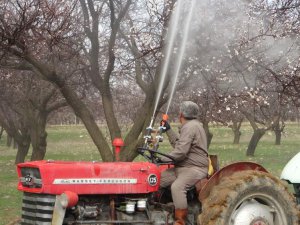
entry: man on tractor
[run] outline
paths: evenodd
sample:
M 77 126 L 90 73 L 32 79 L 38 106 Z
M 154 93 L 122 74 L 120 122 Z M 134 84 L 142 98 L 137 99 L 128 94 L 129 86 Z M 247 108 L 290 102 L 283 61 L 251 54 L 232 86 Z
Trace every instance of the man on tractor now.
M 188 213 L 188 207 L 186 194 L 188 189 L 196 184 L 196 182 L 203 178 L 207 177 L 209 162 L 207 148 L 207 142 L 206 135 L 201 123 L 197 119 L 199 112 L 199 108 L 197 104 L 191 101 L 185 101 L 181 104 L 179 117 L 181 125 L 179 135 L 173 131 L 167 121 L 163 121 L 165 129 L 163 130 L 167 133 L 170 143 L 174 149 L 168 154 L 175 162 L 175 166 L 164 171 L 161 175 L 161 180 L 160 187 L 165 188 L 170 186 L 175 209 L 175 225 L 185 225 L 185 221 Z M 171 159 L 162 158 L 162 161 L 168 161 Z

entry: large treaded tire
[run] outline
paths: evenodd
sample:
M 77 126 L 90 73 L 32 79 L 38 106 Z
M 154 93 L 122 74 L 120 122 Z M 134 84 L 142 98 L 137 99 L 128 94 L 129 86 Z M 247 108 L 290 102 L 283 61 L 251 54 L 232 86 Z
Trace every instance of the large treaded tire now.
M 255 171 L 244 171 L 240 172 L 237 172 L 231 176 L 222 178 L 219 184 L 214 187 L 207 198 L 202 203 L 202 213 L 198 216 L 198 225 L 227 225 L 236 224 L 231 220 L 237 213 L 242 203 L 251 201 L 255 199 L 259 206 L 262 202 L 263 207 L 266 205 L 272 209 L 274 209 L 274 214 L 277 219 L 272 219 L 274 225 L 300 225 L 299 215 L 294 198 L 288 191 L 285 185 L 278 179 L 267 173 Z M 252 221 L 245 225 L 259 224 Z

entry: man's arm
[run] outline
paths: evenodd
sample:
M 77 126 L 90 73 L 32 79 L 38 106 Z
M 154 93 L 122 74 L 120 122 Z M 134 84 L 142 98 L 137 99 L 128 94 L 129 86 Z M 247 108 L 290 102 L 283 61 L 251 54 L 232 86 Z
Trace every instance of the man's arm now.
M 178 133 L 175 132 L 171 129 L 169 129 L 166 133 L 168 137 L 170 143 L 173 148 L 175 148 L 176 141 L 180 138 L 179 137 Z
M 168 155 L 170 155 L 173 159 L 174 157 L 175 162 L 177 162 L 181 161 L 185 159 L 190 150 L 193 139 L 193 137 L 187 128 L 188 127 L 184 127 L 181 129 L 181 133 L 179 137 L 175 142 L 176 142 L 175 147 Z M 162 158 L 163 161 L 165 161 L 165 158 Z M 174 134 L 176 133 L 174 132 L 173 132 Z

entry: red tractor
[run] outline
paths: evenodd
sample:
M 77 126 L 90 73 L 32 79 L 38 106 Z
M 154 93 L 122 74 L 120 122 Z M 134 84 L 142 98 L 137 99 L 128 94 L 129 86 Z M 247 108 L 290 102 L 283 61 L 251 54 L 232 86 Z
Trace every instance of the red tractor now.
M 40 161 L 22 163 L 17 166 L 19 180 L 18 189 L 23 192 L 22 225 L 33 224 L 49 225 L 74 224 L 141 224 L 165 225 L 174 224 L 174 207 L 169 189 L 159 190 L 160 172 L 168 167 L 173 163 L 160 163 L 159 156 L 165 154 L 158 151 L 155 143 L 151 149 L 148 144 L 138 150 L 140 154 L 147 158 L 150 162 L 84 162 Z M 244 162 L 234 163 L 219 170 L 216 157 L 211 157 L 214 172 L 205 179 L 199 181 L 195 186 L 188 191 L 187 196 L 189 204 L 187 224 L 214 225 L 299 225 L 299 219 L 294 198 L 280 181 L 267 172 L 262 166 L 251 162 Z M 117 149 L 123 144 L 115 142 Z

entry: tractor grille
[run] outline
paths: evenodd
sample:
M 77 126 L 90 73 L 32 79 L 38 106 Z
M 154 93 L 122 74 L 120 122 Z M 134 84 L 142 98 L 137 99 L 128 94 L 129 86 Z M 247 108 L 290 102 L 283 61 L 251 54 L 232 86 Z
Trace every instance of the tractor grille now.
M 51 225 L 52 215 L 56 197 L 55 195 L 38 194 L 28 193 L 24 192 L 23 198 L 22 209 L 22 220 L 21 225 Z

